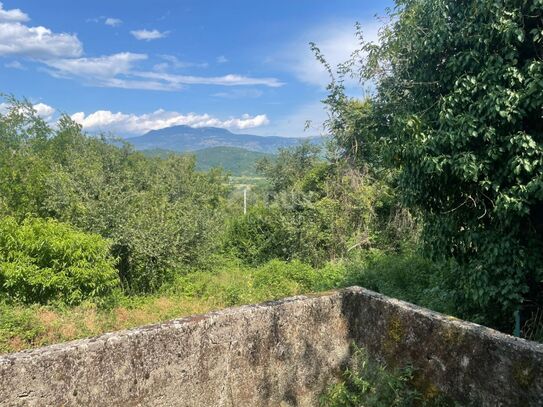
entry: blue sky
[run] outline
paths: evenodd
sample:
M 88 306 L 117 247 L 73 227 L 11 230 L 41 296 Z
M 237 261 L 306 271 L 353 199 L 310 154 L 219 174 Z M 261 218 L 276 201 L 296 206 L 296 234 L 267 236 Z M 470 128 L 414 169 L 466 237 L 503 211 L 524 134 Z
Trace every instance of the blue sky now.
M 264 135 L 296 136 L 313 135 L 320 131 L 319 124 L 325 117 L 320 101 L 325 95 L 326 75 L 309 51 L 308 42 L 315 41 L 333 64 L 344 60 L 355 47 L 354 23 L 360 21 L 367 38 L 375 38 L 379 25 L 374 15 L 384 15 L 384 8 L 392 5 L 391 1 L 311 0 L 269 1 L 127 1 L 3 0 L 0 9 L 0 91 L 29 99 L 41 115 L 53 123 L 60 112 L 69 114 L 89 131 L 109 131 L 128 136 L 141 134 L 149 130 L 179 124 L 225 127 L 234 132 Z M 305 120 L 313 120 L 313 127 L 307 132 L 303 132 Z

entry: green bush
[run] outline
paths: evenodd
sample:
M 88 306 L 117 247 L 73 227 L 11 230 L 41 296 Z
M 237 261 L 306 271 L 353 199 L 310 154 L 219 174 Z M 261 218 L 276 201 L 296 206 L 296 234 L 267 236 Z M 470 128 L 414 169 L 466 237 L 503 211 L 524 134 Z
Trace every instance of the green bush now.
M 53 220 L 30 218 L 20 223 L 11 217 L 4 217 L 0 222 L 0 291 L 10 299 L 28 303 L 44 303 L 59 301 L 69 304 L 76 304 L 86 299 L 93 299 L 109 295 L 118 285 L 119 280 L 115 267 L 115 262 L 109 253 L 109 242 L 98 235 L 78 231 L 69 225 Z
M 336 288 L 344 284 L 345 278 L 345 268 L 343 265 L 330 263 L 321 268 L 313 268 L 312 266 L 297 260 L 290 262 L 286 262 L 278 260 L 273 260 L 255 269 L 253 286 L 258 291 L 262 293 L 265 298 L 280 298 L 295 294 L 306 292 L 312 292 Z
M 358 285 L 391 297 L 397 298 L 442 312 L 457 315 L 461 313 L 457 304 L 451 280 L 453 276 L 450 264 L 433 262 L 415 253 L 388 253 L 378 250 L 373 250 L 358 259 L 353 260 L 348 264 L 347 279 L 347 285 Z
M 408 366 L 400 369 L 391 369 L 369 357 L 364 349 L 355 347 L 349 368 L 344 371 L 342 380 L 338 383 L 329 387 L 320 400 L 320 405 L 324 407 L 409 407 L 413 406 L 430 407 L 460 406 L 440 395 L 433 394 L 425 396 L 414 387 L 414 369 Z
M 346 267 L 341 264 L 330 263 L 321 268 L 314 268 L 297 260 L 290 262 L 275 259 L 257 267 L 250 267 L 232 259 L 225 258 L 222 265 L 217 266 L 214 270 L 205 272 L 199 271 L 190 272 L 185 275 L 177 276 L 174 280 L 163 287 L 163 292 L 171 295 L 189 298 L 201 298 L 211 300 L 228 306 L 246 303 L 253 303 L 306 293 L 331 289 L 342 286 L 345 280 Z
M 288 257 L 289 253 L 286 246 L 287 242 L 287 238 L 286 233 L 282 230 L 280 215 L 278 208 L 270 208 L 262 205 L 258 205 L 251 208 L 245 216 L 238 216 L 231 219 L 228 224 L 224 244 L 226 251 L 239 258 L 248 264 L 256 265 L 261 264 L 273 258 L 283 258 Z

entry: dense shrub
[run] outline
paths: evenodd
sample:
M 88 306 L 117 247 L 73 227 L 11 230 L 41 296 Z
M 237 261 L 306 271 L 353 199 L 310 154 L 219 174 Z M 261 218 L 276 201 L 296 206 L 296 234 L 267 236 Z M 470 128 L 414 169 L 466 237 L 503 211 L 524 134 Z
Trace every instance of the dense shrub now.
M 271 298 L 280 298 L 290 295 L 295 292 L 306 292 L 314 290 L 315 283 L 318 278 L 318 271 L 314 269 L 309 265 L 296 261 L 288 263 L 277 260 L 273 260 L 256 269 L 254 276 L 253 285 L 256 290 L 263 292 L 266 297 Z
M 257 265 L 274 258 L 285 258 L 289 256 L 290 251 L 287 250 L 287 240 L 284 231 L 281 226 L 281 215 L 278 208 L 267 208 L 262 204 L 258 204 L 250 208 L 245 216 L 236 216 L 230 219 L 227 225 L 227 231 L 224 242 L 225 249 L 230 253 L 243 260 L 248 264 Z
M 118 285 L 119 281 L 114 259 L 109 255 L 109 242 L 98 235 L 79 231 L 66 224 L 53 220 L 30 218 L 20 223 L 11 217 L 4 217 L 0 222 L 0 291 L 11 299 L 29 303 L 47 303 L 53 301 L 59 301 L 69 304 L 75 304 L 87 299 L 95 299 L 106 296 Z
M 320 405 L 324 407 L 357 407 L 361 406 L 368 407 L 432 407 L 461 406 L 441 395 L 435 394 L 424 395 L 416 389 L 414 377 L 415 370 L 408 366 L 401 368 L 392 369 L 370 357 L 365 349 L 355 347 L 350 363 L 350 367 L 344 371 L 343 376 L 340 382 L 329 387 L 325 393 L 321 396 Z
M 393 190 L 385 180 L 376 178 L 367 172 L 359 172 L 344 162 L 326 161 L 309 156 L 307 146 L 302 145 L 291 151 L 283 151 L 273 163 L 263 162 L 264 172 L 270 184 L 270 197 L 267 202 L 252 207 L 245 216 L 237 216 L 231 221 L 227 230 L 225 246 L 229 251 L 250 264 L 258 264 L 277 258 L 288 261 L 296 259 L 320 268 L 328 261 L 344 258 L 349 252 L 375 247 L 384 247 L 399 250 L 406 242 L 415 240 L 418 234 L 412 217 L 400 207 Z M 295 173 L 286 169 L 291 165 L 298 169 Z M 320 150 L 313 146 L 310 151 L 316 155 Z
M 194 159 L 190 157 L 147 158 L 126 145 L 102 138 L 86 136 L 78 125 L 68 117 L 62 117 L 54 129 L 49 127 L 32 109 L 31 105 L 11 100 L 6 114 L 0 117 L 0 211 L 22 219 L 28 214 L 44 218 L 52 218 L 71 224 L 84 231 L 98 234 L 110 240 L 112 255 L 119 259 L 117 265 L 123 288 L 130 293 L 154 292 L 181 267 L 202 265 L 220 242 L 218 238 L 226 193 L 225 178 L 220 171 L 196 172 Z
M 391 297 L 397 298 L 436 310 L 445 313 L 457 315 L 461 314 L 461 309 L 452 280 L 454 278 L 452 265 L 447 263 L 439 263 L 433 262 L 415 253 L 394 253 L 372 250 L 348 262 L 346 285 L 358 285 Z
M 225 258 L 221 265 L 210 271 L 205 272 L 199 271 L 189 273 L 183 276 L 179 276 L 172 282 L 165 286 L 165 292 L 171 294 L 208 299 L 221 302 L 228 305 L 233 305 L 280 298 L 307 292 L 312 292 L 340 287 L 345 283 L 346 269 L 343 264 L 330 263 L 321 268 L 314 268 L 297 260 L 290 262 L 275 259 L 256 267 L 250 267 L 233 259 Z

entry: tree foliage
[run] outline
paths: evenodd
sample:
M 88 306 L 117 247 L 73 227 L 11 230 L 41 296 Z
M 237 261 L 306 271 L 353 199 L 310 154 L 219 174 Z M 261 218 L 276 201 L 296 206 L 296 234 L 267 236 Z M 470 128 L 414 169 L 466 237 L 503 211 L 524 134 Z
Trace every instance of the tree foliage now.
M 266 161 L 259 163 L 270 185 L 269 200 L 251 208 L 245 216 L 238 216 L 231 220 L 226 237 L 226 247 L 237 256 L 252 264 L 258 264 L 276 258 L 287 260 L 297 259 L 319 267 L 329 260 L 338 260 L 363 249 L 375 247 L 399 249 L 405 241 L 405 228 L 412 232 L 413 221 L 408 215 L 402 217 L 392 190 L 386 183 L 356 169 L 346 162 L 320 159 L 320 150 L 314 146 L 301 145 L 295 149 L 282 151 L 273 162 Z
M 516 308 L 537 301 L 543 277 L 542 255 L 543 229 L 543 60 L 543 3 L 539 0 L 464 0 L 400 0 L 390 15 L 390 22 L 382 29 L 379 44 L 362 42 L 360 49 L 346 65 L 348 72 L 362 80 L 371 81 L 375 91 L 372 96 L 371 111 L 359 129 L 372 128 L 378 123 L 379 137 L 367 132 L 352 132 L 346 140 L 351 144 L 361 144 L 368 135 L 381 147 L 386 146 L 387 166 L 397 169 L 399 190 L 404 203 L 425 215 L 424 239 L 426 252 L 435 259 L 454 258 L 457 263 L 457 295 L 465 314 L 496 326 L 507 327 Z M 330 87 L 333 104 L 341 103 L 342 89 L 334 84 Z
M 31 216 L 56 219 L 73 225 L 82 230 L 99 234 L 111 241 L 111 254 L 118 259 L 117 266 L 123 287 L 131 292 L 147 292 L 155 290 L 174 273 L 187 266 L 202 264 L 219 243 L 216 236 L 222 217 L 221 207 L 227 191 L 224 175 L 217 171 L 202 173 L 196 172 L 194 159 L 190 157 L 172 156 L 166 159 L 148 158 L 126 146 L 98 137 L 90 137 L 82 133 L 80 126 L 65 116 L 61 118 L 56 129 L 52 129 L 36 115 L 29 103 L 12 100 L 8 113 L 0 117 L 0 195 L 2 199 L 0 210 L 19 219 Z

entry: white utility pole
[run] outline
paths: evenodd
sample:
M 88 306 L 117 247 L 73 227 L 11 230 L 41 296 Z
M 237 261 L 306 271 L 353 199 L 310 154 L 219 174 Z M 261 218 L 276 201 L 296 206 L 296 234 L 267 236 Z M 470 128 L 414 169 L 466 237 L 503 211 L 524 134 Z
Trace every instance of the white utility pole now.
M 243 210 L 244 215 L 246 215 L 247 209 L 247 187 L 245 187 L 244 192 L 244 212 Z

